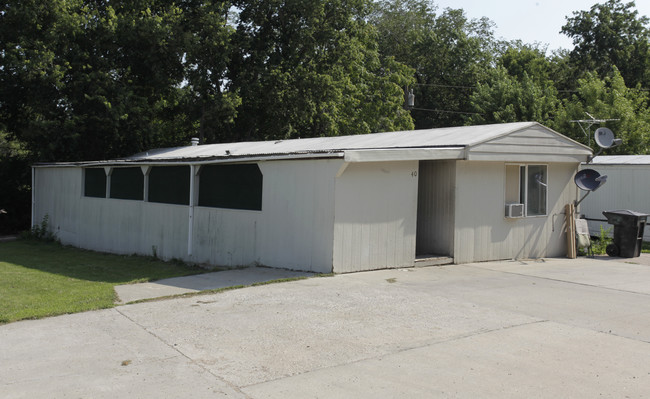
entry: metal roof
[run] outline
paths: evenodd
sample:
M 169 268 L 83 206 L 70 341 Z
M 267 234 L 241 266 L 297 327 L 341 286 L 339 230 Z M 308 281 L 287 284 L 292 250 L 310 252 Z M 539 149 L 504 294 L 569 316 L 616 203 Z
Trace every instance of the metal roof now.
M 252 142 L 245 142 L 201 145 L 151 150 L 125 158 L 130 161 L 194 160 L 219 158 L 250 157 L 276 155 L 311 154 L 331 154 L 343 152 L 347 150 L 425 148 L 464 147 L 473 145 L 525 128 L 536 125 L 534 121 L 513 123 L 455 127 L 346 136 Z
M 344 158 L 348 161 L 373 160 L 436 159 L 466 159 L 465 151 L 471 147 L 522 130 L 539 127 L 553 131 L 536 122 L 517 122 L 511 123 L 453 127 L 345 136 L 266 141 L 211 144 L 155 149 L 119 159 L 102 161 L 44 164 L 34 166 L 104 166 L 143 163 L 187 163 L 238 162 L 268 159 Z M 589 148 L 570 139 L 565 138 L 585 150 L 592 152 Z
M 615 155 L 613 156 L 598 156 L 594 158 L 590 164 L 609 165 L 650 165 L 650 155 Z

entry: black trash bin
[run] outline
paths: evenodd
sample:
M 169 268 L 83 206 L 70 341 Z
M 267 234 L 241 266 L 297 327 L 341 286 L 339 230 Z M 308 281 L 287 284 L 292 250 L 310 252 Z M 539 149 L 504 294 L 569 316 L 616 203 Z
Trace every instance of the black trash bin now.
M 607 246 L 606 251 L 609 256 L 632 257 L 636 257 L 640 256 L 642 246 L 644 230 L 647 219 L 650 215 L 629 210 L 617 210 L 613 211 L 602 211 L 603 215 L 607 218 L 608 223 L 614 225 L 613 243 Z

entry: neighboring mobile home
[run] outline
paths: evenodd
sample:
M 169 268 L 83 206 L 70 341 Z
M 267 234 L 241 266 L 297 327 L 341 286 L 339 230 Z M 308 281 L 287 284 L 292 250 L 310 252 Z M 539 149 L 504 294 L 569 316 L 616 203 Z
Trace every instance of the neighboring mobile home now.
M 577 190 L 572 180 L 580 164 L 592 154 L 589 148 L 537 123 L 527 122 L 334 137 L 203 145 L 154 150 L 119 160 L 35 165 L 33 169 L 33 223 L 39 223 L 47 214 L 52 229 L 63 243 L 88 249 L 125 254 L 144 254 L 214 265 L 233 266 L 259 264 L 274 267 L 337 273 L 414 266 L 418 260 L 440 257 L 450 263 L 561 256 L 566 254 L 564 206 L 576 200 Z
M 596 156 L 591 163 L 582 166 L 582 168 L 594 169 L 602 175 L 608 175 L 607 182 L 595 192 L 587 197 L 580 205 L 580 213 L 588 219 L 590 235 L 599 236 L 601 226 L 606 230 L 613 227 L 606 220 L 602 212 L 609 210 L 631 210 L 643 213 L 650 214 L 650 155 L 619 155 L 615 156 Z M 644 241 L 650 241 L 650 228 L 645 228 L 644 233 Z

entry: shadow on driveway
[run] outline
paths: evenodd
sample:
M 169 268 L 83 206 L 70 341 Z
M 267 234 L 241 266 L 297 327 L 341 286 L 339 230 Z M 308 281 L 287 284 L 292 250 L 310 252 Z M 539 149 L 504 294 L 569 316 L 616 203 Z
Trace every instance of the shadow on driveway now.
M 209 290 L 232 287 L 244 286 L 276 280 L 315 276 L 315 273 L 260 267 L 247 267 L 249 268 L 236 269 L 202 274 L 182 277 L 177 277 L 144 283 L 120 285 L 114 287 L 119 299 L 117 303 L 127 303 L 135 301 Z

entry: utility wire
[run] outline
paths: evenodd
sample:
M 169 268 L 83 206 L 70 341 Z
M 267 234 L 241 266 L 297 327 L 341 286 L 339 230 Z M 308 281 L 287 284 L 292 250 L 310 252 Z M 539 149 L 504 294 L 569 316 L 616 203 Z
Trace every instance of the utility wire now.
M 416 83 L 413 85 L 418 86 L 425 86 L 436 87 L 453 88 L 470 89 L 474 89 L 477 87 L 469 86 L 452 85 L 434 84 L 428 84 Z
M 444 113 L 461 114 L 482 115 L 484 115 L 482 113 L 472 112 L 453 111 L 445 110 L 432 109 L 416 108 L 409 108 L 412 110 L 424 111 L 433 112 Z
M 474 86 L 451 85 L 439 84 L 431 84 L 415 83 L 412 85 L 417 86 L 438 87 L 447 88 L 470 89 L 475 89 L 478 87 Z M 558 89 L 557 92 L 560 93 L 571 93 L 578 92 L 578 90 Z M 650 91 L 650 88 L 644 88 L 628 87 L 629 90 L 646 91 Z

